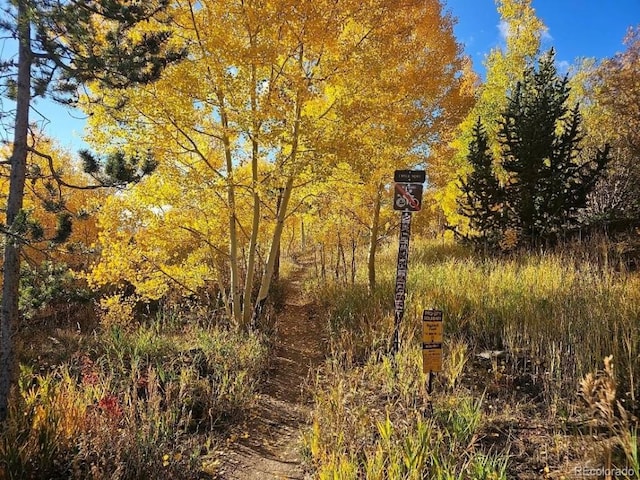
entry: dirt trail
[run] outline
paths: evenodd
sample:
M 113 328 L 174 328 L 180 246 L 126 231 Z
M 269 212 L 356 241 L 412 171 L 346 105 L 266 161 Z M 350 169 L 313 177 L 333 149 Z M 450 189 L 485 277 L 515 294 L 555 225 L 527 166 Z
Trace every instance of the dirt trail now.
M 288 281 L 285 306 L 278 316 L 276 343 L 268 378 L 261 391 L 255 406 L 249 414 L 245 427 L 241 433 L 234 434 L 229 446 L 220 456 L 221 465 L 218 471 L 218 478 L 237 480 L 300 479 L 306 478 L 301 465 L 300 454 L 301 429 L 309 423 L 311 405 L 304 389 L 306 381 L 324 359 L 324 349 L 322 324 L 313 305 L 306 300 L 301 292 L 301 282 L 305 273 L 305 264 L 297 264 Z

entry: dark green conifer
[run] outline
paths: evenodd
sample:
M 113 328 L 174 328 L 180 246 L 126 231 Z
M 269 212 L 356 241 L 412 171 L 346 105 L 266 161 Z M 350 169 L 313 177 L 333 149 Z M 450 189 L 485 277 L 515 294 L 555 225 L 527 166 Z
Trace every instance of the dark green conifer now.
M 499 240 L 503 217 L 503 210 L 504 192 L 494 172 L 493 161 L 489 146 L 489 139 L 479 117 L 472 131 L 472 140 L 469 146 L 469 152 L 467 159 L 474 170 L 465 178 L 460 178 L 460 186 L 462 193 L 462 197 L 458 199 L 459 212 L 469 219 L 469 225 L 472 230 L 471 238 L 479 242 L 493 245 Z
M 578 105 L 570 109 L 567 104 L 570 90 L 567 77 L 560 77 L 555 66 L 554 50 L 540 57 L 537 67 L 528 67 L 524 73 L 523 81 L 518 83 L 508 100 L 507 106 L 500 121 L 498 137 L 501 149 L 501 164 L 506 180 L 502 187 L 496 177 L 486 135 L 479 120 L 474 129 L 468 159 L 474 171 L 461 184 L 463 196 L 459 204 L 460 212 L 469 218 L 471 228 L 478 233 L 476 238 L 484 242 L 499 243 L 501 237 L 517 238 L 519 244 L 534 246 L 555 242 L 565 233 L 579 225 L 580 209 L 585 207 L 587 198 L 609 162 L 609 147 L 606 146 L 587 161 L 580 160 L 582 134 L 580 126 L 581 120 Z
M 502 155 L 502 165 L 508 178 L 505 187 L 506 227 L 520 232 L 523 241 L 532 245 L 556 241 L 560 235 L 577 225 L 578 211 L 585 206 L 587 197 L 608 163 L 608 147 L 598 151 L 594 158 L 585 162 L 579 162 L 580 144 L 582 137 L 580 126 L 581 120 L 577 104 L 570 111 L 567 105 L 569 89 L 567 76 L 559 77 L 556 69 L 554 53 L 552 49 L 539 60 L 537 69 L 531 67 L 526 70 L 523 81 L 519 83 L 510 98 L 499 127 L 499 139 Z

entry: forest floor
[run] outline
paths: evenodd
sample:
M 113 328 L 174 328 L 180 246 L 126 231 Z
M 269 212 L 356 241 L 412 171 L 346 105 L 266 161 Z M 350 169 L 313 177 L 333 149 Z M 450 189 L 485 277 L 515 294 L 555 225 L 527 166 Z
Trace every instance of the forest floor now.
M 275 343 L 268 375 L 251 410 L 245 415 L 244 421 L 229 430 L 225 448 L 218 449 L 216 478 L 237 480 L 300 479 L 306 478 L 301 459 L 301 441 L 302 431 L 309 423 L 311 407 L 310 396 L 306 387 L 315 375 L 316 368 L 325 360 L 324 329 L 314 304 L 305 298 L 301 288 L 307 266 L 303 261 L 295 264 L 293 270 L 285 281 L 284 306 L 277 314 Z
M 288 265 L 290 270 L 278 286 L 279 310 L 274 314 L 275 328 L 270 336 L 270 360 L 257 395 L 247 408 L 243 402 L 242 412 L 224 420 L 212 436 L 178 436 L 188 439 L 179 453 L 213 438 L 195 457 L 197 478 L 241 480 L 262 479 L 312 479 L 309 458 L 303 458 L 302 434 L 310 426 L 313 410 L 312 393 L 318 371 L 328 355 L 326 313 L 303 290 L 304 283 L 313 270 L 308 259 L 302 257 Z M 593 478 L 578 473 L 598 466 L 603 452 L 611 451 L 612 434 L 598 425 L 593 429 L 585 420 L 584 408 L 578 410 L 579 398 L 555 400 L 542 388 L 544 372 L 514 365 L 524 362 L 504 355 L 491 360 L 472 349 L 455 389 L 448 388 L 442 376 L 437 376 L 433 395 L 442 405 L 455 404 L 457 397 L 480 399 L 482 406 L 482 421 L 467 448 L 469 455 L 486 456 L 497 455 L 508 460 L 506 477 L 522 480 L 548 479 Z M 28 340 L 22 348 L 42 376 L 82 353 L 93 350 L 93 334 L 86 335 L 92 326 L 66 321 L 72 327 L 65 330 L 58 328 L 59 321 L 54 319 L 49 326 L 40 324 L 21 333 Z M 360 381 L 349 370 L 338 381 Z M 348 438 L 348 442 L 362 442 L 361 438 Z M 530 366 L 534 363 L 529 359 L 523 363 Z
M 276 332 L 269 371 L 254 404 L 238 423 L 226 430 L 226 438 L 207 463 L 215 467 L 213 478 L 234 480 L 311 479 L 311 474 L 305 471 L 301 456 L 302 431 L 310 424 L 312 404 L 309 388 L 319 367 L 326 357 L 326 333 L 316 305 L 303 294 L 302 285 L 309 266 L 303 260 L 295 263 L 291 272 L 283 282 L 283 307 L 277 314 Z M 573 432 L 568 432 L 553 421 L 546 423 L 539 391 L 530 391 L 526 383 L 515 390 L 492 377 L 486 363 L 474 356 L 463 381 L 473 391 L 480 397 L 485 397 L 486 423 L 483 434 L 477 439 L 478 445 L 485 443 L 508 450 L 510 459 L 509 475 L 524 480 L 543 478 L 574 478 L 571 474 L 580 463 L 581 451 L 586 447 L 576 439 Z M 556 465 L 550 472 L 548 465 Z
M 77 406 L 79 414 L 65 417 L 65 423 L 35 421 L 37 408 L 19 410 L 14 435 L 22 444 L 4 442 L 26 452 L 15 468 L 31 468 L 33 475 L 14 474 L 12 478 L 70 478 L 70 465 L 95 466 L 108 473 L 123 465 L 135 471 L 153 472 L 144 478 L 271 479 L 310 479 L 333 459 L 333 437 L 340 437 L 357 454 L 348 459 L 361 474 L 365 449 L 377 443 L 376 425 L 392 415 L 400 438 L 414 433 L 413 424 L 404 420 L 429 411 L 421 408 L 431 400 L 445 416 L 432 415 L 444 440 L 458 434 L 449 429 L 449 412 L 458 405 L 478 405 L 480 414 L 465 412 L 459 417 L 470 425 L 477 420 L 472 437 L 451 462 L 451 475 L 471 462 L 496 461 L 505 468 L 505 478 L 523 480 L 589 478 L 583 471 L 606 465 L 628 465 L 625 449 L 637 444 L 637 421 L 634 417 L 604 423 L 598 404 L 590 407 L 578 393 L 578 381 L 550 374 L 543 360 L 535 357 L 526 348 L 505 352 L 480 351 L 473 337 L 451 335 L 445 343 L 445 361 L 455 345 L 465 346 L 460 369 L 451 383 L 446 370 L 435 378 L 432 395 L 428 398 L 418 377 L 418 349 L 405 339 L 406 376 L 398 377 L 383 356 L 341 365 L 341 355 L 354 357 L 357 345 L 352 336 L 361 335 L 358 322 L 339 324 L 331 340 L 336 356 L 330 364 L 323 363 L 328 356 L 329 309 L 348 301 L 355 320 L 366 319 L 364 341 L 369 342 L 377 327 L 381 332 L 389 311 L 381 307 L 391 295 L 358 298 L 358 290 L 342 284 L 323 290 L 321 282 L 312 296 L 304 288 L 315 270 L 309 257 L 303 256 L 285 264 L 287 271 L 275 289 L 277 312 L 266 315 L 264 336 L 233 335 L 195 325 L 186 330 L 184 324 L 192 319 L 181 310 L 140 317 L 139 328 L 105 330 L 94 303 L 74 305 L 51 316 L 24 324 L 16 341 L 26 366 L 22 396 L 44 411 L 58 414 L 56 397 L 39 392 L 34 386 L 56 385 L 51 391 Z M 206 398 L 221 398 L 221 412 L 214 425 L 158 433 L 145 444 L 127 431 L 136 432 L 184 407 L 184 397 L 172 396 L 174 404 L 153 404 L 146 395 L 136 394 L 136 401 L 126 401 L 128 389 L 139 391 L 141 372 L 190 370 L 189 354 L 197 350 L 189 340 L 219 332 L 213 344 L 201 344 L 216 366 L 230 364 L 222 373 L 243 386 L 235 391 L 214 383 Z M 510 291 L 500 284 L 505 319 L 517 314 L 512 307 L 525 304 L 531 317 L 521 321 L 538 321 L 536 295 L 524 287 L 516 302 L 508 303 Z M 466 318 L 465 305 L 485 305 L 467 292 L 460 302 L 453 287 L 440 296 L 455 295 L 447 304 L 451 317 Z M 126 420 L 115 425 L 99 403 L 114 397 L 126 408 Z M 85 358 L 106 389 L 108 396 L 85 381 Z M 98 446 L 89 464 L 75 443 L 77 437 Z M 60 438 L 68 442 L 67 450 L 44 449 L 41 438 Z M 466 272 L 458 273 L 448 266 L 445 274 L 460 277 L 452 286 L 471 290 Z M 184 385 L 189 396 L 206 376 L 197 373 Z M 87 412 L 93 412 L 93 419 L 104 419 L 105 428 L 85 428 Z M 58 463 L 52 463 L 46 476 L 42 467 L 47 452 L 54 452 Z M 173 391 L 179 380 L 171 379 L 158 387 L 157 392 Z M 303 432 L 310 445 L 318 446 L 314 458 L 302 448 Z M 478 326 L 484 326 L 492 311 L 478 310 Z M 308 429 L 313 416 L 328 435 Z M 314 388 L 325 397 L 333 401 L 313 403 Z M 575 290 L 581 299 L 593 290 Z M 572 313 L 553 306 L 569 319 Z M 340 406 L 335 416 L 330 405 Z M 330 389 L 337 385 L 347 385 L 345 389 Z M 70 432 L 67 440 L 58 432 Z

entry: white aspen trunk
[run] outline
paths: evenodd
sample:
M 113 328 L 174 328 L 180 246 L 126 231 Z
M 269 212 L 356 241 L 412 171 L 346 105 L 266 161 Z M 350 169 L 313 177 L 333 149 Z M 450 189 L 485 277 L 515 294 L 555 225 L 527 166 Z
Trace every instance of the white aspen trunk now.
M 340 265 L 341 257 L 340 259 L 341 245 L 342 242 L 340 232 L 338 232 L 338 242 L 336 248 L 336 261 L 334 267 L 334 276 L 337 283 L 340 279 Z
M 31 92 L 31 69 L 32 57 L 30 45 L 31 31 L 26 1 L 18 0 L 18 33 L 19 47 L 16 114 L 13 149 L 10 159 L 11 170 L 6 213 L 6 228 L 4 256 L 2 298 L 0 325 L 0 421 L 4 422 L 8 415 L 8 402 L 14 375 L 14 360 L 12 336 L 18 321 L 18 306 L 20 271 L 20 258 L 21 240 L 12 234 L 14 223 L 23 207 L 24 189 L 26 176 L 27 146 Z
M 228 118 L 224 102 L 224 96 L 219 90 L 217 94 L 220 105 L 220 113 L 223 130 L 222 136 L 224 148 L 227 173 L 227 198 L 229 209 L 229 233 L 230 277 L 230 290 L 229 297 L 231 300 L 231 309 L 233 316 L 233 320 L 236 326 L 240 327 L 242 319 L 239 280 L 237 228 L 234 176 L 234 171 L 232 159 L 231 145 L 228 133 Z
M 252 67 L 252 74 L 251 107 L 254 118 L 252 126 L 252 157 L 251 161 L 252 175 L 253 205 L 253 213 L 248 255 L 247 268 L 245 279 L 241 328 L 246 330 L 249 326 L 252 313 L 252 295 L 255 273 L 255 263 L 260 221 L 260 197 L 258 191 L 258 147 L 259 123 L 255 120 L 257 111 L 256 87 L 257 89 L 256 71 L 255 64 Z
M 342 264 L 342 272 L 345 286 L 348 282 L 348 268 L 346 260 L 345 247 L 345 246 L 344 242 L 340 241 L 339 246 L 339 256 L 338 266 L 339 268 L 341 262 Z
M 351 284 L 353 285 L 355 284 L 356 272 L 356 259 L 357 243 L 357 239 L 354 237 L 352 237 L 351 261 Z
M 318 278 L 319 274 L 319 272 L 317 260 L 317 248 L 318 247 L 314 246 L 313 255 L 314 253 L 314 265 L 315 277 Z
M 275 281 L 279 280 L 280 276 L 280 264 L 282 248 L 281 245 L 281 240 L 278 247 L 274 264 L 274 270 L 272 276 L 272 281 L 275 280 Z M 280 211 L 281 205 L 282 203 L 283 189 L 279 189 L 278 193 L 277 202 L 277 207 L 276 212 Z
M 383 186 L 378 184 L 378 189 L 376 195 L 370 232 L 367 267 L 368 271 L 368 284 L 369 292 L 373 292 L 376 286 L 376 267 L 375 263 L 378 243 L 381 203 Z
M 268 295 L 276 262 L 280 249 L 280 243 L 287 211 L 293 188 L 295 175 L 300 133 L 300 126 L 302 110 L 302 93 L 299 89 L 296 96 L 294 125 L 292 135 L 291 152 L 289 158 L 292 168 L 292 173 L 288 176 L 286 184 L 282 194 L 281 202 L 276 217 L 276 224 L 265 270 L 263 274 L 257 299 L 253 311 L 252 322 L 252 326 L 256 326 L 261 318 Z M 301 49 L 299 61 L 302 64 L 302 47 Z
M 277 222 L 273 237 L 266 267 L 263 275 L 261 284 L 253 314 L 252 324 L 255 326 L 261 317 L 268 294 L 275 267 L 276 259 L 278 255 L 287 208 L 293 188 L 294 181 L 292 175 L 288 179 L 283 193 L 281 205 L 277 215 Z
M 260 218 L 260 198 L 257 189 L 257 179 L 258 175 L 257 160 L 252 161 L 253 182 L 253 209 L 251 233 L 249 246 L 247 267 L 244 290 L 243 294 L 244 296 L 241 328 L 246 329 L 249 325 L 251 319 L 252 309 L 252 294 L 255 276 L 255 264 Z M 256 157 L 257 155 L 257 146 L 256 148 Z

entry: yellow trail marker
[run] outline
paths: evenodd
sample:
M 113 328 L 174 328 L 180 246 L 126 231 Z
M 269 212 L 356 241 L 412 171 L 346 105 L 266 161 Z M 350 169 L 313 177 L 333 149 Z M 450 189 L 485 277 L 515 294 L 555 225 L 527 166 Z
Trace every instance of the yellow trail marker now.
M 423 347 L 423 372 L 426 373 L 442 371 L 442 354 L 443 332 L 443 312 L 439 310 L 424 310 L 423 315 L 423 333 L 422 337 Z

